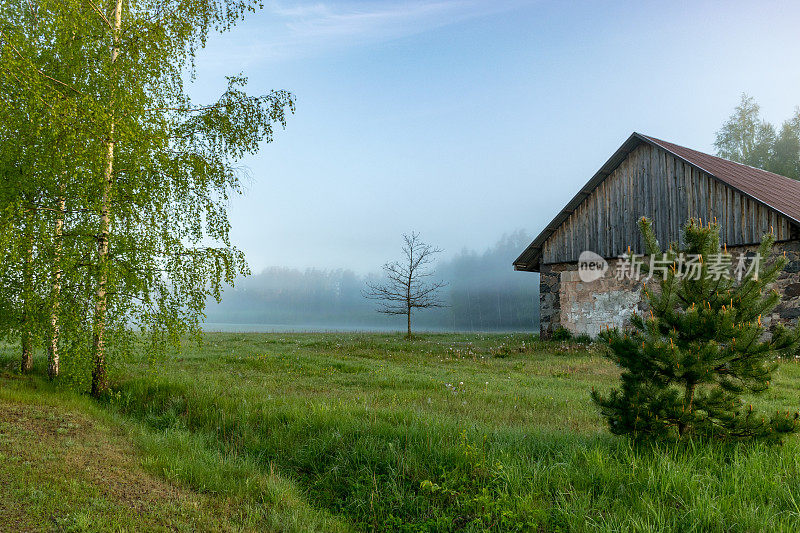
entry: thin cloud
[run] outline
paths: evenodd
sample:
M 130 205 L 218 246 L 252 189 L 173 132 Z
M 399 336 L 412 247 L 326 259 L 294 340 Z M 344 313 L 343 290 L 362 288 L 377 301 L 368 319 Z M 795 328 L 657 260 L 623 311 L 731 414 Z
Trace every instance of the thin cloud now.
M 366 38 L 390 39 L 406 35 L 418 33 L 496 11 L 498 4 L 450 0 L 446 1 L 362 5 L 356 8 L 340 7 L 336 9 L 320 4 L 309 6 L 304 9 L 281 10 L 286 13 L 294 11 L 295 15 L 285 15 L 290 19 L 285 25 L 296 38 L 308 40 L 316 39 L 345 38 L 361 39 Z
M 418 1 L 301 3 L 274 2 L 267 5 L 262 13 L 252 19 L 245 31 L 235 31 L 235 43 L 231 42 L 232 35 L 226 35 L 224 50 L 218 51 L 229 57 L 234 46 L 237 55 L 248 63 L 293 58 L 318 54 L 349 47 L 388 41 L 433 30 L 445 26 L 513 9 L 524 4 L 522 0 L 454 0 Z

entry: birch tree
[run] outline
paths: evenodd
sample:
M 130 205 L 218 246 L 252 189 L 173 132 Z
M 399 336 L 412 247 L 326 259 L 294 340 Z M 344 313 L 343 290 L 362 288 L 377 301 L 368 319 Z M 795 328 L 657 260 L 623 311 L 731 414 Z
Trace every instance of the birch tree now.
M 257 152 L 260 142 L 272 142 L 274 126 L 284 127 L 287 113 L 294 110 L 294 96 L 282 90 L 259 96 L 247 95 L 245 76 L 229 77 L 227 90 L 217 101 L 204 105 L 195 104 L 186 93 L 185 68 L 192 68 L 196 50 L 205 43 L 210 31 L 228 31 L 246 12 L 254 10 L 258 3 L 237 0 L 215 1 L 181 0 L 166 1 L 114 0 L 110 14 L 96 13 L 108 28 L 110 52 L 103 78 L 101 102 L 107 103 L 100 112 L 98 139 L 102 139 L 103 167 L 98 186 L 101 193 L 95 206 L 98 223 L 97 251 L 94 263 L 92 395 L 100 395 L 108 389 L 106 354 L 110 333 L 124 331 L 129 323 L 148 333 L 150 354 L 160 353 L 169 345 L 178 345 L 183 334 L 198 334 L 207 294 L 219 299 L 222 285 L 248 270 L 243 255 L 230 241 L 227 202 L 230 194 L 241 192 L 236 163 L 245 155 Z
M 285 126 L 287 114 L 294 111 L 294 97 L 284 90 L 253 96 L 246 92 L 247 79 L 242 75 L 230 76 L 227 89 L 216 102 L 197 104 L 187 94 L 197 50 L 204 45 L 211 32 L 227 31 L 259 2 L 246 0 L 113 0 L 98 2 L 80 0 L 34 0 L 14 3 L 17 14 L 30 4 L 38 20 L 47 20 L 50 27 L 38 26 L 38 34 L 28 41 L 36 46 L 17 48 L 8 66 L 9 78 L 25 76 L 58 96 L 51 119 L 42 114 L 27 117 L 41 129 L 52 119 L 72 152 L 66 166 L 53 165 L 42 188 L 50 223 L 48 237 L 41 234 L 35 238 L 54 262 L 36 288 L 49 297 L 50 367 L 57 372 L 60 345 L 68 341 L 72 358 L 79 350 L 76 343 L 86 340 L 91 359 L 89 388 L 95 396 L 108 390 L 108 356 L 110 351 L 127 349 L 130 329 L 143 331 L 149 340 L 147 350 L 153 356 L 178 343 L 185 333 L 198 334 L 207 295 L 219 299 L 222 285 L 248 270 L 243 255 L 230 241 L 227 206 L 230 195 L 242 192 L 237 164 L 245 155 L 256 153 L 261 143 L 273 141 L 274 128 Z M 33 31 L 29 24 L 20 34 Z
M 64 243 L 65 221 L 69 215 L 67 196 L 86 196 L 86 187 L 74 188 L 84 179 L 75 170 L 86 167 L 86 137 L 81 135 L 80 108 L 86 106 L 85 93 L 76 87 L 75 80 L 88 78 L 80 62 L 90 57 L 92 42 L 97 49 L 97 36 L 88 31 L 73 2 L 25 1 L 0 4 L 0 88 L 4 97 L 0 106 L 0 135 L 2 139 L 0 154 L 3 188 L 0 192 L 0 202 L 5 214 L 0 220 L 5 238 L 2 279 L 8 291 L 4 300 L 11 313 L 11 326 L 5 332 L 18 333 L 21 339 L 23 372 L 31 369 L 34 340 L 47 338 L 48 372 L 52 378 L 59 374 L 60 315 L 64 310 L 61 304 L 65 258 L 72 248 Z

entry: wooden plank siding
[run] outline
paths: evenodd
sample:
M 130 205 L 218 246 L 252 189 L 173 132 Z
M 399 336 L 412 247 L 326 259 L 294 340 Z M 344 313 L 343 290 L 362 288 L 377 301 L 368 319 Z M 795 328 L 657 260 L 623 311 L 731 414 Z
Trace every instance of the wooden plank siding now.
M 635 253 L 643 253 L 643 244 L 636 221 L 643 215 L 654 220 L 657 237 L 663 246 L 680 238 L 682 225 L 690 218 L 702 219 L 703 223 L 716 220 L 721 227 L 722 240 L 729 246 L 753 244 L 758 243 L 762 235 L 772 229 L 779 241 L 792 239 L 792 221 L 713 178 L 709 175 L 659 147 L 648 144 L 639 144 L 581 203 L 542 244 L 542 263 L 550 264 L 577 261 L 582 250 L 591 250 L 606 258 L 616 257 L 626 252 L 629 246 Z

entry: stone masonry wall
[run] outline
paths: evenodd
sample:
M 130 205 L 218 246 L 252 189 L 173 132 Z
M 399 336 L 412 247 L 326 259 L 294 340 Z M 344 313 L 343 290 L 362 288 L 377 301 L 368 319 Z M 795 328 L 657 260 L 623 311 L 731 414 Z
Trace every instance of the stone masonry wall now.
M 775 282 L 774 287 L 781 295 L 781 302 L 765 320 L 766 325 L 777 322 L 787 325 L 796 325 L 800 316 L 800 241 L 792 241 L 785 243 L 778 243 L 775 247 L 775 253 L 785 253 L 788 263 Z M 752 247 L 748 251 L 755 252 L 756 247 Z
M 643 277 L 638 281 L 628 279 L 620 280 L 616 278 L 618 259 L 608 260 L 609 267 L 602 278 L 587 283 L 580 280 L 576 263 L 542 265 L 540 275 L 540 330 L 542 338 L 547 338 L 561 326 L 574 333 L 595 336 L 607 327 L 622 327 L 627 325 L 632 313 L 645 311 L 645 304 L 640 300 Z M 779 322 L 789 325 L 796 324 L 800 315 L 800 240 L 775 244 L 775 253 L 785 253 L 789 262 L 774 284 L 774 288 L 782 295 L 782 301 L 770 315 L 763 320 L 766 325 Z M 735 261 L 740 253 L 753 254 L 757 249 L 756 245 L 750 247 L 728 248 Z
M 540 271 L 540 291 L 539 295 L 540 299 L 540 335 L 544 338 L 548 337 L 561 326 L 560 317 L 560 287 L 561 271 L 555 269 L 559 265 L 542 265 Z

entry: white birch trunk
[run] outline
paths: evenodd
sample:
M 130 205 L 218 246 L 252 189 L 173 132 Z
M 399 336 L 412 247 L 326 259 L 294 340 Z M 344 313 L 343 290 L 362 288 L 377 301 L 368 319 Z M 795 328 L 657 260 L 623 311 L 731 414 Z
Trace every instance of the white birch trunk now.
M 31 371 L 33 367 L 33 326 L 30 311 L 32 305 L 31 301 L 33 289 L 32 271 L 33 251 L 32 215 L 28 214 L 24 236 L 25 242 L 25 249 L 22 268 L 23 279 L 21 339 L 21 348 L 22 352 L 21 369 L 23 373 Z
M 112 119 L 106 144 L 106 165 L 103 178 L 100 230 L 97 241 L 99 274 L 95 298 L 93 349 L 94 368 L 92 374 L 92 395 L 99 396 L 108 389 L 108 383 L 105 354 L 106 323 L 108 304 L 108 296 L 107 292 L 109 253 L 109 241 L 111 221 L 111 198 L 112 192 L 115 149 L 115 124 Z M 116 62 L 119 52 L 119 48 L 122 14 L 122 0 L 117 0 L 114 14 L 113 41 L 111 57 L 112 65 Z
M 61 298 L 61 280 L 63 272 L 63 235 L 66 201 L 64 193 L 64 185 L 63 181 L 60 185 L 60 196 L 58 202 L 58 212 L 55 224 L 54 233 L 55 242 L 54 247 L 55 251 L 52 277 L 53 281 L 52 290 L 52 300 L 50 312 L 50 339 L 49 348 L 48 375 L 52 379 L 58 376 L 60 369 L 59 345 L 60 329 L 59 317 Z

